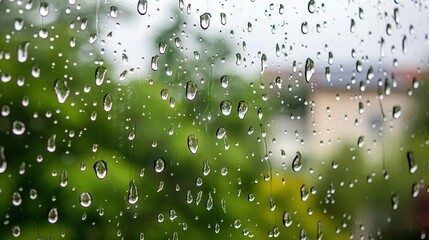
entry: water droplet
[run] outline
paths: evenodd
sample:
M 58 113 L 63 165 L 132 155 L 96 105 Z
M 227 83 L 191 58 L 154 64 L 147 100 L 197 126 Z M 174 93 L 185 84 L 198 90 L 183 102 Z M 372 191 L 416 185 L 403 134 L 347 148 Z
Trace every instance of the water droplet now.
M 411 191 L 413 199 L 414 198 L 415 198 L 419 195 L 420 189 L 420 184 L 418 183 L 413 183 L 412 187 L 412 191 Z
M 304 21 L 301 25 L 301 31 L 303 34 L 307 34 L 309 30 L 308 27 L 308 25 L 307 21 Z
M 249 21 L 247 25 L 247 30 L 248 32 L 252 32 L 252 25 Z
M 399 25 L 400 21 L 399 10 L 398 8 L 394 8 L 394 15 L 393 13 L 394 20 L 396 25 Z
M 283 225 L 286 227 L 290 227 L 292 224 L 292 218 L 290 213 L 285 211 L 283 214 Z
M 362 148 L 364 144 L 364 136 L 359 136 L 357 143 L 357 146 L 360 148 Z
M 48 219 L 49 223 L 53 224 L 57 222 L 58 218 L 58 209 L 55 207 L 51 209 L 48 213 Z
M 350 30 L 351 33 L 354 33 L 356 30 L 356 24 L 354 19 L 351 19 Z
M 26 127 L 25 129 L 25 124 L 22 122 L 17 120 L 13 122 L 12 127 L 12 132 L 16 135 L 22 135 L 25 131 Z
M 15 237 L 19 237 L 21 233 L 21 230 L 19 226 L 17 225 L 15 226 L 13 226 L 11 230 L 12 231 L 12 235 Z
M 14 23 L 14 27 L 16 31 L 19 31 L 23 29 L 24 23 L 23 19 L 19 18 L 16 18 Z
M 128 72 L 129 71 L 125 70 L 122 72 L 121 73 L 119 76 L 119 80 L 123 81 L 124 80 L 125 80 L 128 74 Z
M 99 86 L 104 82 L 106 73 L 107 73 L 107 69 L 104 67 L 100 66 L 96 68 L 95 75 L 96 85 Z
M 307 58 L 305 66 L 305 80 L 309 83 L 315 71 L 314 68 L 314 63 L 312 59 L 308 58 Z
M 241 227 L 241 220 L 237 219 L 236 219 L 233 224 L 235 226 L 233 227 L 237 229 Z
M 52 134 L 48 139 L 47 144 L 47 150 L 50 152 L 54 152 L 56 149 L 56 134 Z
M 292 168 L 294 172 L 299 172 L 302 167 L 302 157 L 300 152 L 298 152 L 300 151 L 296 152 L 296 156 L 294 158 L 292 162 Z
M 91 205 L 92 201 L 92 197 L 90 193 L 88 192 L 83 192 L 82 194 L 81 192 L 80 198 L 79 198 L 81 206 L 85 208 L 87 208 Z
M 407 153 L 407 157 L 409 169 L 409 172 L 412 174 L 416 172 L 418 167 L 418 166 L 415 162 L 414 155 L 412 151 L 408 151 Z
M 148 4 L 147 0 L 139 0 L 137 6 L 137 10 L 140 15 L 145 15 L 147 12 L 147 6 Z
M 162 100 L 166 101 L 168 99 L 169 95 L 168 90 L 166 89 L 162 89 L 160 93 L 161 97 Z
M 408 43 L 407 38 L 407 36 L 403 36 L 402 41 L 402 50 L 403 54 L 406 54 L 407 52 L 407 41 Z
M 247 112 L 249 108 L 249 107 L 248 103 L 244 101 L 240 101 L 238 105 L 238 110 L 237 108 L 238 115 L 240 119 L 244 119 Z
M 18 44 L 18 49 L 17 58 L 18 62 L 22 63 L 26 61 L 28 57 L 28 47 L 30 43 L 28 41 Z
M 115 6 L 111 6 L 110 9 L 110 15 L 112 18 L 116 18 L 118 13 L 118 8 Z
M 113 103 L 113 102 L 112 98 L 110 94 L 106 94 L 103 99 L 103 105 L 104 111 L 108 112 L 112 109 Z
M 361 102 L 359 102 L 358 105 L 358 112 L 359 114 L 363 114 L 364 112 L 364 104 Z
M 401 115 L 401 107 L 399 105 L 395 105 L 394 107 L 393 105 L 393 109 L 392 114 L 394 119 L 396 119 L 400 117 Z
M 242 61 L 241 55 L 242 54 L 238 53 L 236 55 L 236 65 L 239 66 L 240 66 Z
M 221 20 L 221 24 L 224 25 L 225 25 L 227 21 L 226 14 L 224 13 L 220 13 Z
M 206 208 L 209 212 L 212 208 L 213 206 L 213 198 L 211 194 L 211 192 L 209 192 L 207 201 L 206 202 Z
M 66 187 L 68 183 L 68 175 L 67 171 L 63 170 L 61 173 L 60 178 L 60 186 L 62 187 Z
M 198 148 L 198 139 L 194 134 L 190 134 L 187 139 L 187 141 L 188 147 L 191 153 L 194 154 L 197 152 Z
M 265 54 L 262 54 L 261 59 L 261 74 L 263 74 L 267 64 L 266 65 L 267 59 L 267 58 Z
M 189 204 L 193 202 L 193 198 L 192 194 L 190 190 L 188 190 L 186 196 L 186 202 Z
M 391 197 L 391 204 L 393 209 L 396 210 L 398 208 L 399 200 L 399 196 L 397 194 L 393 194 Z
M 193 81 L 188 81 L 186 85 L 186 98 L 191 101 L 195 99 L 197 92 L 197 85 L 192 82 Z
M 393 32 L 391 24 L 388 23 L 386 26 L 386 34 L 389 36 L 391 36 Z
M 221 85 L 223 88 L 227 88 L 228 86 L 229 80 L 229 76 L 227 75 L 223 75 L 220 79 Z
M 129 181 L 128 198 L 128 202 L 131 204 L 135 204 L 138 200 L 139 199 L 138 190 L 137 186 L 134 180 L 133 179 Z
M 151 68 L 153 71 L 157 71 L 158 69 L 158 63 L 159 57 L 160 56 L 156 55 L 152 57 L 151 62 Z
M 219 127 L 216 132 L 216 137 L 219 139 L 223 139 L 225 137 L 226 133 L 226 131 L 224 127 Z
M 168 44 L 164 42 L 160 42 L 159 45 L 159 50 L 160 54 L 164 54 L 166 51 L 167 45 Z
M 329 52 L 328 55 L 328 64 L 332 65 L 334 61 L 334 57 L 332 52 Z
M 206 176 L 210 173 L 211 169 L 211 167 L 209 163 L 208 164 L 208 160 L 205 160 L 203 163 L 203 167 L 202 171 L 204 176 Z
M 15 206 L 19 206 L 22 202 L 22 198 L 20 193 L 18 192 L 14 192 L 12 195 L 12 204 Z
M 308 10 L 310 13 L 314 13 L 316 11 L 316 7 L 315 0 L 310 0 L 308 4 Z
M 280 4 L 279 9 L 279 13 L 281 16 L 284 12 L 284 5 L 282 4 Z
M 322 226 L 321 221 L 318 221 L 317 228 L 317 240 L 322 240 L 323 235 L 322 232 Z
M 108 169 L 107 168 L 107 163 L 103 160 L 98 160 L 93 166 L 93 168 L 95 172 L 97 178 L 100 179 L 104 179 L 106 177 Z
M 211 16 L 209 12 L 208 14 L 207 12 L 203 14 L 200 17 L 200 24 L 201 28 L 205 30 L 208 29 L 208 28 L 210 24 L 210 20 Z
M 70 90 L 68 87 L 66 80 L 62 79 L 57 79 L 54 84 L 54 91 L 56 95 L 57 99 L 59 103 L 64 103 L 69 95 L 70 91 Z
M 5 172 L 7 168 L 7 163 L 4 153 L 4 147 L 2 146 L 0 146 L 0 174 Z
M 49 4 L 45 2 L 41 2 L 39 8 L 39 13 L 42 17 L 46 17 L 49 13 Z
M 271 196 L 273 195 L 270 195 L 269 200 L 270 206 L 270 210 L 273 211 L 275 210 L 276 206 L 276 204 L 273 197 Z
M 331 74 L 330 67 L 326 67 L 325 70 L 325 77 L 328 82 L 330 82 L 331 78 Z
M 309 193 L 310 193 L 308 188 L 306 184 L 303 184 L 300 189 L 301 200 L 304 201 L 306 201 L 308 199 L 309 195 Z
M 47 29 L 46 28 L 42 28 L 40 29 L 38 34 L 40 38 L 45 39 L 48 37 L 49 33 Z
M 359 8 L 358 15 L 360 19 L 364 19 L 364 12 L 362 8 L 360 6 Z
M 232 108 L 232 103 L 230 101 L 226 100 L 225 100 L 223 101 L 222 101 L 220 105 L 220 109 L 223 115 L 227 116 L 230 115 Z
M 165 160 L 161 158 L 157 158 L 154 163 L 154 168 L 157 173 L 159 173 L 163 171 L 165 167 Z

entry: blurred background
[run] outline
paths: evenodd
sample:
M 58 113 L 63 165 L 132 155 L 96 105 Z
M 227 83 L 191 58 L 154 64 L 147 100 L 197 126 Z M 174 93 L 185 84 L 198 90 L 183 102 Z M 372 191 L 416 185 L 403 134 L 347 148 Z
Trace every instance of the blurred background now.
M 423 1 L 342 1 L 275 2 L 253 1 L 100 1 L 63 1 L 0 0 L 0 108 L 0 239 L 239 239 L 245 238 L 316 239 L 425 239 L 429 229 L 429 190 L 428 186 L 429 140 L 427 65 L 429 58 L 428 3 Z

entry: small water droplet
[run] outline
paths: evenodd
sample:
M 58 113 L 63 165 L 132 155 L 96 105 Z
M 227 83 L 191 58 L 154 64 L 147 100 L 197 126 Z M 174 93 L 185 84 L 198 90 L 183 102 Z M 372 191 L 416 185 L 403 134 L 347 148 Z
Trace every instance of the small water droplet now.
M 145 15 L 147 12 L 148 3 L 147 0 L 139 0 L 137 6 L 137 10 L 140 15 Z
M 200 24 L 201 28 L 205 30 L 208 29 L 208 28 L 210 24 L 210 20 L 211 16 L 209 12 L 208 14 L 207 12 L 203 14 L 200 17 Z
M 213 206 L 213 198 L 211 194 L 211 192 L 209 192 L 207 201 L 206 202 L 206 208 L 209 212 L 212 208 Z
M 19 44 L 18 43 L 17 60 L 18 62 L 22 63 L 26 61 L 28 57 L 28 46 L 31 44 L 27 41 Z
M 23 29 L 24 23 L 23 19 L 19 18 L 16 18 L 14 23 L 14 27 L 16 31 L 19 31 Z
M 54 152 L 56 149 L 56 134 L 52 134 L 48 139 L 47 144 L 47 150 L 50 152 Z
M 393 209 L 396 210 L 398 208 L 399 200 L 399 196 L 397 194 L 393 194 L 391 197 L 391 204 Z
M 310 0 L 308 4 L 308 10 L 310 13 L 314 13 L 316 11 L 316 7 L 315 0 Z
M 122 72 L 121 73 L 119 76 L 119 80 L 123 81 L 124 80 L 125 80 L 128 74 L 128 72 L 129 71 L 125 70 Z
M 242 59 L 241 55 L 242 54 L 238 53 L 236 55 L 236 65 L 239 66 L 241 65 Z
M 159 57 L 160 56 L 156 55 L 152 57 L 151 62 L 151 68 L 153 71 L 157 71 L 158 69 L 158 63 Z
M 228 22 L 227 21 L 226 14 L 224 13 L 220 13 L 221 20 L 221 24 L 224 25 Z
M 325 70 L 325 77 L 328 82 L 330 82 L 331 78 L 331 74 L 330 67 L 326 67 Z
M 69 96 L 70 90 L 67 84 L 66 80 L 62 79 L 57 79 L 54 84 L 54 91 L 56 95 L 57 99 L 60 104 L 65 102 L 68 96 Z
M 394 119 L 396 119 L 400 117 L 401 115 L 401 107 L 399 105 L 395 105 L 394 107 L 393 105 L 393 109 L 392 114 Z
M 160 42 L 159 45 L 159 52 L 160 54 L 164 54 L 166 51 L 167 45 L 168 44 L 164 42 Z
M 139 197 L 138 192 L 138 188 L 134 180 L 132 178 L 129 182 L 128 197 L 128 201 L 130 204 L 134 204 L 138 201 Z
M 359 114 L 363 114 L 364 112 L 364 106 L 363 102 L 359 102 L 358 105 L 358 112 Z
M 103 99 L 103 105 L 104 111 L 108 112 L 112 109 L 113 103 L 113 102 L 112 98 L 110 94 L 106 94 Z
M 39 8 L 39 13 L 42 17 L 46 17 L 49 13 L 49 8 L 50 10 L 49 4 L 46 2 L 41 2 Z
M 25 124 L 22 122 L 17 120 L 13 122 L 12 127 L 12 132 L 16 135 L 22 135 L 25 131 L 26 127 L 25 129 Z
M 282 4 L 280 4 L 279 9 L 279 13 L 281 16 L 284 12 L 284 5 Z
M 12 195 L 12 204 L 15 206 L 19 206 L 22 202 L 22 198 L 20 193 L 18 192 L 14 192 Z
M 162 89 L 160 93 L 161 97 L 162 100 L 166 101 L 168 99 L 169 95 L 168 90 L 166 89 Z
M 322 240 L 323 235 L 322 232 L 322 226 L 321 221 L 318 221 L 317 226 L 317 238 L 315 239 L 320 240 Z
M 227 88 L 228 86 L 229 80 L 229 76 L 227 75 L 223 75 L 220 79 L 221 85 L 223 88 Z
M 4 147 L 2 146 L 0 146 L 0 174 L 5 172 L 7 168 L 7 163 L 4 153 Z
M 301 200 L 304 201 L 306 201 L 308 199 L 309 195 L 309 193 L 310 193 L 308 188 L 306 184 L 303 184 L 300 189 Z
M 265 69 L 267 65 L 267 59 L 266 54 L 262 54 L 261 59 L 261 74 L 263 74 Z
M 351 19 L 350 28 L 350 32 L 353 33 L 356 31 L 356 24 L 354 19 Z
M 55 207 L 51 209 L 48 213 L 48 219 L 49 223 L 53 224 L 57 222 L 58 218 L 58 209 Z
M 414 198 L 415 198 L 419 195 L 420 189 L 420 184 L 418 183 L 413 183 L 411 191 L 413 199 Z
M 100 66 L 96 68 L 95 75 L 96 85 L 99 86 L 104 82 L 106 73 L 107 73 L 107 69 L 104 67 Z
M 186 98 L 191 101 L 195 99 L 197 92 L 197 85 L 192 82 L 193 81 L 188 81 L 186 85 Z
M 407 157 L 409 169 L 409 172 L 412 174 L 416 172 L 418 167 L 418 166 L 415 162 L 414 155 L 412 151 L 408 151 L 407 153 Z
M 408 37 L 404 35 L 402 39 L 402 50 L 403 54 L 406 54 L 407 52 L 407 41 L 408 43 L 407 38 Z
M 154 163 L 154 170 L 158 173 L 162 172 L 164 170 L 166 163 L 165 165 L 165 160 L 161 158 L 157 158 Z
M 68 183 L 68 174 L 66 170 L 64 170 L 61 172 L 60 179 L 60 186 L 62 187 L 66 187 Z
M 238 115 L 240 119 L 244 119 L 247 112 L 249 108 L 249 107 L 248 103 L 244 101 L 240 101 L 238 105 L 238 110 L 237 108 Z
M 297 151 L 295 156 L 292 162 L 292 168 L 294 172 L 299 172 L 302 167 L 302 157 L 300 152 L 298 151 Z
M 362 148 L 364 144 L 364 136 L 359 136 L 357 143 L 357 146 L 360 148 Z
M 292 218 L 290 213 L 285 211 L 283 214 L 283 225 L 286 227 L 290 227 L 292 224 Z
M 315 71 L 314 67 L 314 63 L 312 59 L 308 58 L 307 58 L 305 66 L 305 80 L 309 83 Z
M 248 22 L 247 26 L 247 30 L 248 32 L 252 32 L 252 23 Z
M 198 139 L 194 134 L 190 134 L 187 139 L 187 141 L 188 147 L 191 153 L 194 154 L 197 152 L 198 148 Z
M 88 192 L 85 192 L 81 193 L 79 200 L 82 207 L 87 208 L 91 205 L 92 201 L 92 197 L 90 193 Z
M 186 202 L 189 204 L 193 202 L 193 198 L 192 194 L 190 190 L 188 190 L 186 196 Z
M 118 13 L 118 8 L 115 6 L 111 6 L 110 9 L 110 15 L 112 18 L 116 18 Z
M 211 169 L 211 167 L 209 163 L 208 164 L 208 160 L 205 160 L 203 163 L 203 167 L 202 171 L 204 176 L 206 176 L 210 173 Z
M 359 8 L 358 15 L 360 19 L 364 19 L 364 12 L 362 8 L 360 6 Z
M 309 30 L 308 27 L 308 23 L 309 22 L 305 21 L 301 24 L 301 31 L 303 34 L 307 34 Z
M 107 164 L 104 160 L 100 160 L 94 163 L 93 168 L 95 172 L 97 178 L 100 179 L 104 179 L 106 177 L 108 169 L 107 168 Z
M 232 108 L 232 103 L 230 101 L 226 100 L 225 100 L 223 101 L 222 101 L 220 105 L 220 109 L 223 115 L 227 116 L 230 115 Z
M 394 8 L 394 12 L 393 17 L 396 25 L 399 25 L 400 21 L 399 10 L 398 8 Z
M 269 200 L 270 206 L 270 210 L 273 211 L 275 210 L 276 206 L 276 204 L 272 195 L 270 195 Z

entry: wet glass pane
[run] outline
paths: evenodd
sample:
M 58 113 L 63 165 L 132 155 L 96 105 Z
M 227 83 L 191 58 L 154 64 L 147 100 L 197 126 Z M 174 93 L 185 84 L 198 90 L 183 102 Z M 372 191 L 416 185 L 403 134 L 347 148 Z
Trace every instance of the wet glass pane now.
M 428 105 L 429 27 L 427 1 L 253 1 L 165 1 L 143 0 L 128 1 L 74 0 L 62 1 L 0 0 L 0 186 L 0 239 L 267 239 L 426 239 L 429 232 L 429 109 Z

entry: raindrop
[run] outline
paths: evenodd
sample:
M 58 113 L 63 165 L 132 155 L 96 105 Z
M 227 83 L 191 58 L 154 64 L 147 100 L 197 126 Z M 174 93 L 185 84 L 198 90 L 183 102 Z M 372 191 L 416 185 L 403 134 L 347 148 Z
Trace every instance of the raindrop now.
M 364 17 L 364 12 L 362 8 L 360 6 L 359 8 L 358 15 L 360 19 L 363 19 Z
M 62 187 L 66 187 L 68 183 L 68 175 L 67 170 L 66 172 L 65 170 L 61 172 L 60 179 L 60 186 Z
M 54 152 L 56 148 L 56 134 L 52 134 L 48 139 L 47 144 L 47 150 L 50 152 Z
M 240 119 L 244 119 L 247 112 L 249 108 L 249 107 L 248 103 L 244 101 L 240 101 L 238 105 L 238 110 L 237 108 L 238 115 Z
M 356 30 L 356 24 L 354 19 L 351 19 L 350 30 L 351 33 L 354 33 Z
M 270 195 L 269 200 L 270 206 L 270 210 L 273 211 L 275 210 L 276 206 L 276 204 L 273 197 Z
M 48 214 L 48 219 L 49 223 L 53 224 L 57 222 L 58 218 L 58 211 L 56 207 L 55 207 L 51 209 Z
M 391 34 L 392 36 L 393 31 L 392 33 L 392 28 L 391 24 L 388 23 L 386 26 L 386 34 L 390 36 Z
M 96 162 L 95 163 L 93 166 L 96 176 L 99 179 L 104 179 L 106 177 L 107 173 L 107 164 L 104 160 L 100 160 Z
M 22 202 L 22 198 L 19 192 L 14 192 L 12 195 L 12 204 L 15 206 L 19 206 Z
M 168 45 L 164 42 L 160 42 L 159 45 L 159 50 L 160 54 L 164 54 L 166 50 L 167 46 Z
M 322 226 L 321 221 L 318 221 L 317 226 L 317 240 L 321 240 L 323 236 L 322 231 Z
M 191 153 L 194 154 L 197 152 L 198 148 L 198 139 L 194 134 L 190 134 L 187 139 L 187 141 L 188 147 Z
M 357 143 L 357 146 L 360 148 L 362 148 L 364 144 L 364 136 L 359 136 Z
M 22 63 L 26 61 L 28 57 L 28 47 L 30 43 L 28 41 L 18 44 L 18 49 L 17 58 L 18 62 Z
M 164 159 L 160 158 L 157 158 L 154 163 L 154 170 L 158 173 L 162 172 L 163 171 L 165 167 L 165 163 Z
M 112 18 L 116 18 L 118 13 L 118 8 L 115 6 L 111 6 L 110 9 L 110 15 Z
M 242 61 L 241 55 L 242 54 L 238 53 L 236 55 L 236 65 L 239 66 L 240 66 Z
M 139 0 L 137 6 L 137 10 L 140 15 L 145 15 L 147 12 L 147 6 L 148 4 L 147 0 Z
M 186 85 L 186 98 L 191 101 L 195 99 L 197 92 L 197 85 L 192 82 L 193 81 L 188 81 Z
M 358 105 L 358 112 L 359 114 L 363 114 L 364 112 L 364 104 L 361 102 L 359 102 Z
M 227 116 L 230 115 L 232 108 L 232 104 L 230 101 L 226 100 L 225 100 L 220 103 L 220 109 L 223 115 Z
M 290 213 L 285 211 L 283 214 L 283 225 L 286 227 L 290 227 L 292 224 L 292 218 Z
M 12 127 L 12 132 L 16 135 L 22 135 L 25 131 L 25 124 L 22 122 L 17 120 L 13 122 Z
M 331 74 L 330 67 L 326 67 L 325 70 L 325 76 L 327 81 L 330 82 L 331 78 Z
M 219 139 L 223 139 L 225 137 L 226 133 L 226 131 L 224 127 L 219 127 L 216 132 L 216 137 Z
M 306 201 L 308 199 L 309 195 L 309 193 L 310 193 L 308 188 L 306 184 L 303 184 L 300 189 L 301 200 L 304 201 Z
M 413 183 L 411 191 L 413 199 L 414 198 L 415 198 L 419 195 L 420 189 L 420 184 L 418 183 Z
M 119 81 L 120 79 L 121 81 L 125 80 L 128 74 L 128 72 L 129 71 L 125 70 L 124 71 L 120 73 L 119 77 Z
M 407 38 L 407 36 L 403 36 L 402 41 L 402 50 L 403 54 L 406 54 L 407 52 L 407 41 L 408 43 Z
M 49 13 L 49 4 L 45 2 L 41 2 L 39 8 L 39 13 L 42 17 L 46 17 Z
M 162 100 L 166 101 L 168 99 L 169 95 L 168 90 L 166 89 L 162 89 L 160 93 L 161 97 Z
M 209 163 L 208 164 L 208 160 L 205 160 L 203 163 L 203 167 L 202 171 L 204 176 L 206 176 L 210 173 L 211 169 L 211 167 Z
M 96 85 L 99 86 L 104 82 L 106 73 L 107 73 L 107 69 L 104 67 L 100 66 L 96 68 L 95 75 Z
M 23 19 L 19 18 L 17 18 L 16 20 L 15 18 L 14 27 L 16 31 L 18 31 L 22 30 L 23 26 L 24 26 L 24 22 Z
M 393 109 L 392 114 L 394 119 L 396 119 L 400 117 L 401 115 L 401 107 L 399 105 L 395 105 L 394 107 L 393 105 Z
M 307 34 L 309 30 L 308 27 L 308 25 L 307 21 L 304 21 L 301 25 L 301 31 L 303 34 Z
M 21 233 L 21 230 L 19 226 L 17 225 L 15 226 L 13 226 L 11 230 L 12 231 L 12 235 L 15 237 L 19 237 Z
M 153 71 L 157 71 L 158 69 L 158 63 L 159 57 L 160 56 L 156 55 L 152 57 L 151 62 L 151 68 Z
M 57 99 L 60 104 L 65 102 L 70 93 L 70 89 L 68 87 L 66 80 L 62 79 L 57 79 L 54 84 L 54 91 L 56 95 Z
M 224 13 L 220 13 L 221 20 L 221 24 L 224 25 L 225 25 L 227 21 L 226 14 Z
M 411 174 L 415 173 L 418 167 L 418 166 L 415 162 L 414 155 L 412 151 L 408 151 L 407 154 L 408 165 L 409 167 L 409 171 Z
M 227 75 L 223 75 L 220 79 L 221 85 L 223 88 L 227 88 L 228 86 L 229 80 L 229 76 Z
M 190 190 L 188 190 L 186 196 L 186 202 L 189 204 L 193 202 L 193 198 L 192 194 Z
M 280 4 L 279 9 L 279 13 L 281 16 L 284 12 L 284 5 L 282 4 Z
M 315 0 L 310 0 L 308 4 L 308 10 L 310 13 L 314 13 L 316 11 L 316 7 Z
M 332 52 L 329 52 L 328 55 L 328 64 L 332 65 L 334 61 L 334 57 Z
M 252 32 L 252 25 L 249 21 L 247 25 L 247 30 L 248 32 Z
M 135 204 L 138 200 L 139 198 L 138 193 L 138 189 L 136 184 L 134 180 L 132 178 L 129 182 L 128 197 L 128 202 L 131 204 Z
M 91 205 L 92 201 L 92 197 L 90 193 L 88 192 L 85 192 L 81 193 L 79 200 L 82 207 L 87 208 Z
M 296 155 L 292 162 L 292 168 L 294 172 L 299 172 L 302 167 L 302 157 L 300 152 L 298 151 L 297 150 Z
M 265 69 L 267 64 L 266 65 L 267 58 L 265 54 L 262 54 L 261 59 L 261 73 L 262 75 Z
M 305 80 L 309 83 L 315 71 L 314 67 L 314 63 L 312 59 L 308 58 L 307 58 L 305 66 Z
M 210 20 L 211 16 L 209 12 L 208 14 L 207 12 L 203 14 L 200 17 L 200 24 L 201 28 L 205 30 L 208 29 L 208 28 L 210 24 Z
M 398 8 L 394 8 L 394 15 L 393 15 L 395 23 L 397 24 L 395 25 L 399 25 L 400 21 L 399 13 L 399 9 Z
M 211 194 L 211 192 L 209 192 L 207 201 L 206 202 L 206 208 L 209 212 L 212 208 L 213 206 L 213 198 Z
M 7 163 L 4 153 L 4 147 L 2 146 L 0 146 L 0 174 L 5 172 L 7 168 Z
M 393 194 L 391 197 L 391 204 L 393 209 L 396 210 L 398 208 L 399 200 L 399 196 L 397 194 Z
M 112 98 L 110 94 L 106 94 L 103 99 L 103 105 L 104 111 L 108 112 L 112 109 L 113 103 L 113 102 Z

